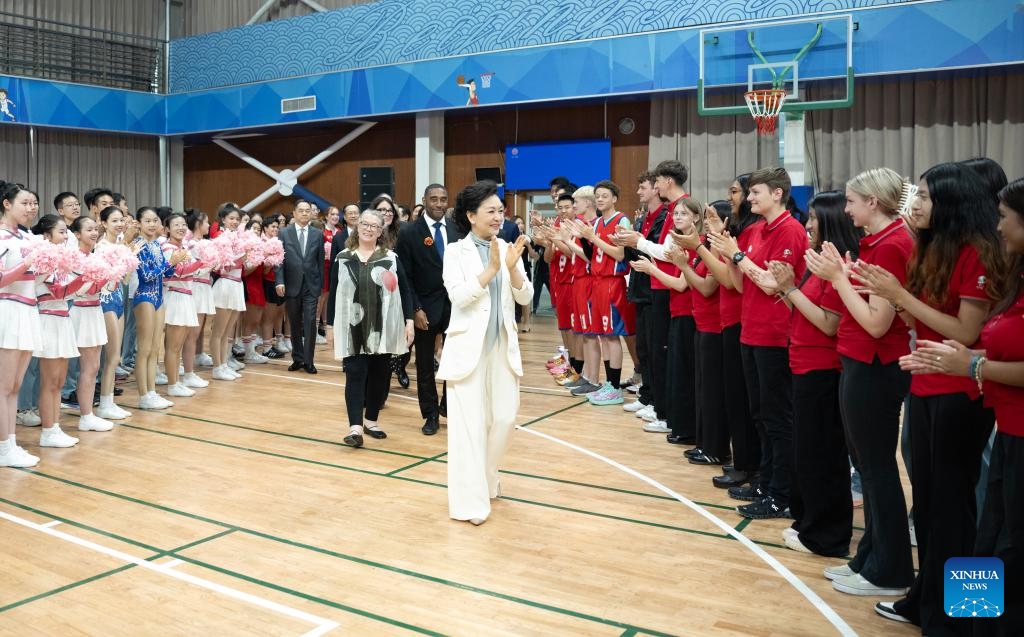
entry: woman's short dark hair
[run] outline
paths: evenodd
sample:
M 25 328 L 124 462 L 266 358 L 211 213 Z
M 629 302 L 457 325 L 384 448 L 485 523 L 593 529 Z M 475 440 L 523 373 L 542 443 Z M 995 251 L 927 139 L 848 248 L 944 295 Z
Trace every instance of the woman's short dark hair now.
M 263 219 L 263 227 L 265 228 L 269 225 L 276 223 L 279 225 L 281 224 L 283 218 L 281 214 L 277 213 L 271 213 Z
M 453 219 L 458 229 L 464 234 L 469 234 L 471 226 L 468 217 L 468 213 L 475 213 L 484 201 L 497 194 L 497 186 L 495 182 L 488 180 L 482 180 L 469 185 L 459 192 L 456 198 L 453 215 Z
M 71 232 L 76 233 L 80 233 L 84 224 L 88 221 L 95 221 L 88 217 L 83 215 L 74 219 L 68 228 Z
M 854 225 L 850 216 L 845 213 L 846 197 L 844 192 L 834 190 L 817 193 L 810 201 L 808 207 L 814 209 L 818 222 L 818 236 L 822 242 L 831 242 L 844 256 L 848 251 L 852 258 L 857 259 L 859 252 L 860 242 L 864 235 L 863 230 Z
M 149 206 L 141 206 L 136 212 L 135 216 L 136 220 L 141 221 L 143 216 L 148 212 L 152 212 L 159 217 L 159 212 L 155 207 Z
M 187 227 L 188 221 L 187 217 L 184 213 L 178 212 L 172 212 L 166 216 L 163 220 L 163 224 L 166 228 L 170 228 L 171 223 L 174 219 L 179 218 L 185 220 Z
M 104 208 L 100 213 L 100 221 L 104 222 L 108 221 L 109 217 L 116 212 L 117 213 L 123 213 L 122 209 L 116 205 L 112 205 Z
M 52 231 L 62 221 L 61 217 L 55 214 L 45 214 L 38 221 L 31 229 L 32 234 L 39 236 L 45 235 Z

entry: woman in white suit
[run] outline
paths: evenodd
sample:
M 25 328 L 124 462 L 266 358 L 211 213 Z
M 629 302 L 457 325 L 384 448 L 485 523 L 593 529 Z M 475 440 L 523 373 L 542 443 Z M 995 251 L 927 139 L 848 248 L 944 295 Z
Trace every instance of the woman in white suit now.
M 532 285 L 525 275 L 521 257 L 526 242 L 523 235 L 512 245 L 496 237 L 503 224 L 503 207 L 494 182 L 480 180 L 458 193 L 452 220 L 467 236 L 444 250 L 443 280 L 452 304 L 451 318 L 437 376 L 448 382 L 448 493 L 450 518 L 481 525 L 491 513 L 490 500 L 499 495 L 498 466 L 506 449 L 519 404 L 519 385 L 522 367 L 514 310 L 516 305 L 532 301 Z

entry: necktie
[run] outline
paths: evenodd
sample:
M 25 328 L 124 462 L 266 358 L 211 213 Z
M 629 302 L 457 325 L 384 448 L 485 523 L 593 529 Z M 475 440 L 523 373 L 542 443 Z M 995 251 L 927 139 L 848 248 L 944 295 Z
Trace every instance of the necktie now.
M 437 221 L 433 223 L 434 228 L 434 244 L 443 262 L 445 249 L 444 238 L 442 232 L 442 225 L 440 221 Z
M 306 247 L 306 229 L 307 228 L 303 227 L 299 230 L 300 234 L 299 235 L 300 251 L 303 256 L 305 255 Z

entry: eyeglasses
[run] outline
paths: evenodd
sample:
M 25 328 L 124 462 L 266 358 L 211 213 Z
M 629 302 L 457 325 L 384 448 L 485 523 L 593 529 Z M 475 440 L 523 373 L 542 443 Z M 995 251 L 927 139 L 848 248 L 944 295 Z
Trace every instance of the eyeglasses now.
M 392 209 L 388 208 L 385 209 L 377 208 L 376 211 L 381 213 L 386 216 L 391 215 L 389 216 L 394 216 L 394 211 Z
M 62 206 L 62 208 L 72 208 L 79 207 L 80 209 L 81 205 L 80 202 L 76 201 L 72 201 L 74 202 L 65 202 Z
M 378 224 L 374 224 L 363 222 L 359 222 L 358 225 L 360 227 L 368 230 L 379 231 L 382 226 Z

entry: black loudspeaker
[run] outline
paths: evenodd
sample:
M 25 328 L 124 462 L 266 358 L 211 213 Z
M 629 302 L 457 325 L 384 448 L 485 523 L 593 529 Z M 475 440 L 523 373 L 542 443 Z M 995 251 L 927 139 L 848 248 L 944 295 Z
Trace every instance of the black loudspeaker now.
M 383 193 L 394 197 L 394 171 L 392 167 L 360 167 L 360 207 L 365 210 L 377 196 Z
M 499 185 L 503 185 L 500 168 L 498 167 L 486 167 L 484 168 L 476 168 L 475 171 L 476 180 L 478 181 L 489 180 L 494 182 Z

